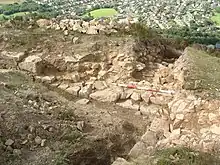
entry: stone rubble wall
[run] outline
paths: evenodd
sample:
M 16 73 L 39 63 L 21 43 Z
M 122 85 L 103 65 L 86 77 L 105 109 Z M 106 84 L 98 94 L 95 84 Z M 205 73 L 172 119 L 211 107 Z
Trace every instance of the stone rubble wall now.
M 54 19 L 50 20 L 43 19 L 39 19 L 38 21 L 37 19 L 37 25 L 40 27 L 45 27 L 48 29 L 63 30 L 65 35 L 68 35 L 70 31 L 76 31 L 80 33 L 91 34 L 91 35 L 100 34 L 105 34 L 116 33 L 117 31 L 117 29 L 128 29 L 130 24 L 132 24 L 138 22 L 134 20 L 126 21 L 118 21 L 113 19 L 109 20 L 108 19 L 102 20 L 92 20 L 88 22 L 88 21 L 79 20 L 71 19 L 66 19 L 58 20 Z

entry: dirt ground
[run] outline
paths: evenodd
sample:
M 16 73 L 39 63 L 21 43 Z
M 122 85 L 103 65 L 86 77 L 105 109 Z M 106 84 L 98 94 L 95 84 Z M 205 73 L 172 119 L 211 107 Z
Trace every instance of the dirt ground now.
M 141 116 L 130 115 L 131 110 L 120 108 L 116 106 L 109 106 L 92 102 L 87 105 L 76 104 L 76 99 L 72 98 L 65 98 L 64 94 L 60 94 L 32 81 L 22 73 L 15 71 L 1 70 L 0 75 L 0 124 L 0 163 L 5 165 L 14 164 L 18 165 L 22 164 L 26 165 L 30 164 L 34 165 L 65 164 L 80 165 L 78 164 L 92 165 L 90 164 L 99 165 L 109 164 L 118 156 L 125 157 L 135 143 L 144 132 L 149 124 L 147 119 L 143 120 Z M 12 141 L 10 145 L 6 141 Z

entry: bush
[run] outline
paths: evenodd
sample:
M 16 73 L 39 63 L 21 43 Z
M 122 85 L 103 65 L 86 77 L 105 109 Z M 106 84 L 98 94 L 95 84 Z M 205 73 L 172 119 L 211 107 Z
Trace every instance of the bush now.
M 155 38 L 158 36 L 156 32 L 152 29 L 149 28 L 145 25 L 141 23 L 134 23 L 136 24 L 132 24 L 130 28 L 130 33 L 135 37 L 140 40 L 143 40 Z

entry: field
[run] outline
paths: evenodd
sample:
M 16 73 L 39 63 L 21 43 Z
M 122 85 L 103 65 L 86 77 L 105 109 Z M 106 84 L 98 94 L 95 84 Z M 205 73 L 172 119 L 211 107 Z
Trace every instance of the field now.
M 0 4 L 10 4 L 15 3 L 18 2 L 16 3 L 23 1 L 21 0 L 0 0 Z
M 115 9 L 111 8 L 102 8 L 104 9 L 100 9 L 94 10 L 90 12 L 91 16 L 95 17 L 93 18 L 107 17 L 112 16 L 117 14 L 117 11 Z M 88 15 L 87 13 L 86 15 Z
M 216 13 L 214 14 L 216 15 L 211 18 L 212 20 L 213 21 L 218 25 L 220 26 L 220 13 Z

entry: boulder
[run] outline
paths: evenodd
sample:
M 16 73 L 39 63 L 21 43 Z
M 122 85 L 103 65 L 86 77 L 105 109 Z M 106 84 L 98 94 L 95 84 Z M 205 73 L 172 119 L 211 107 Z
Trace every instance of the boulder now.
M 120 92 L 113 91 L 112 89 L 108 88 L 107 89 L 100 91 L 96 91 L 96 92 L 91 94 L 90 97 L 95 100 L 103 102 L 116 102 L 120 97 Z
M 19 64 L 19 68 L 22 70 L 28 71 L 35 74 L 39 74 L 42 73 L 42 72 L 44 68 L 43 60 L 38 56 L 35 55 L 27 57 L 24 61 Z

